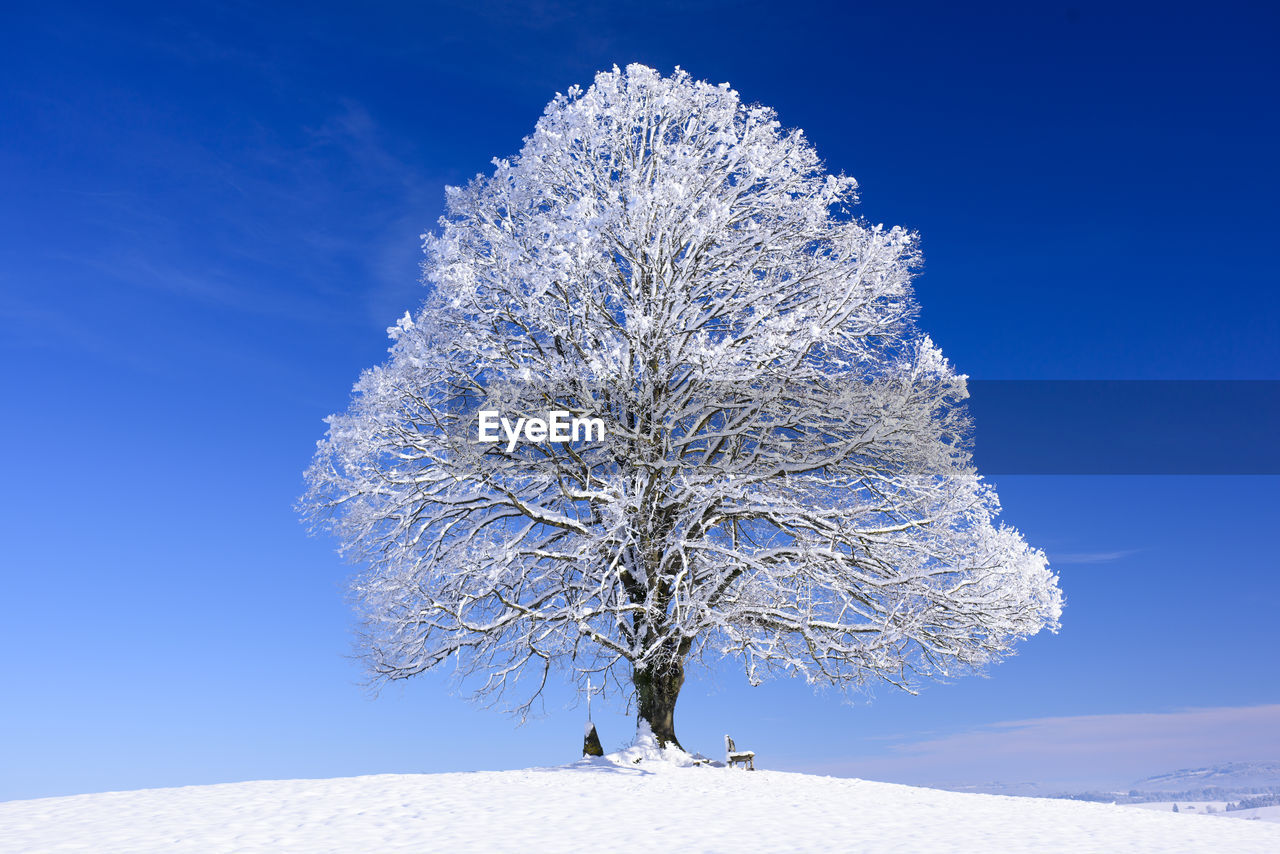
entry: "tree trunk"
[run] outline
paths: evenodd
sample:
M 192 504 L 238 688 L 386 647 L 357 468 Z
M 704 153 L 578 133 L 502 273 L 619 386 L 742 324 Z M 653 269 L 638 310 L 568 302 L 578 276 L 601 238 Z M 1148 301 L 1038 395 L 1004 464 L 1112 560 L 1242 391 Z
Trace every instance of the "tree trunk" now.
M 647 723 L 659 746 L 683 749 L 676 736 L 674 725 L 674 712 L 677 699 L 685 677 L 682 655 L 650 663 L 646 668 L 633 670 L 633 682 L 637 694 L 638 726 Z

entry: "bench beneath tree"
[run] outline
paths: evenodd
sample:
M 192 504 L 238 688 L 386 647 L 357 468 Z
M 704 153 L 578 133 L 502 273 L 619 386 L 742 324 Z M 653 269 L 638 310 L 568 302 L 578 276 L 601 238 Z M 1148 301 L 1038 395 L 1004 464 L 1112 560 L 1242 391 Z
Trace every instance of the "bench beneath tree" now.
M 726 761 L 729 768 L 733 768 L 735 764 L 740 763 L 746 770 L 754 770 L 754 752 L 750 751 L 738 751 L 732 738 L 727 733 L 725 737 L 726 749 Z

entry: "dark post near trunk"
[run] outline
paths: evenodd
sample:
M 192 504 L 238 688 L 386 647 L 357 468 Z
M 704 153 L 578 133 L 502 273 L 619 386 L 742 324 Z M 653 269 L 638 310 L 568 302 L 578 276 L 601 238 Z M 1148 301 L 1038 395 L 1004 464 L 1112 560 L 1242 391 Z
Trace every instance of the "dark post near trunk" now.
M 589 722 L 586 726 L 585 731 L 583 747 L 583 757 L 602 757 L 604 753 L 595 725 Z

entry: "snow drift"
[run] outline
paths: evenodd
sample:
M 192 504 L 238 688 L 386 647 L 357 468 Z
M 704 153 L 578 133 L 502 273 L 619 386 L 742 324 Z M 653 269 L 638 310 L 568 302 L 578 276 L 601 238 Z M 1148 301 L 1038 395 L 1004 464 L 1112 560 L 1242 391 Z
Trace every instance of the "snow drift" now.
M 111 793 L 0 803 L 0 848 L 7 852 L 284 851 L 327 852 L 378 851 L 668 852 L 672 851 L 929 852 L 1280 852 L 1280 825 L 1079 802 L 958 793 L 875 782 L 770 771 L 751 772 L 662 761 L 633 750 L 560 768 L 497 772 L 387 775 L 322 780 L 266 781 Z

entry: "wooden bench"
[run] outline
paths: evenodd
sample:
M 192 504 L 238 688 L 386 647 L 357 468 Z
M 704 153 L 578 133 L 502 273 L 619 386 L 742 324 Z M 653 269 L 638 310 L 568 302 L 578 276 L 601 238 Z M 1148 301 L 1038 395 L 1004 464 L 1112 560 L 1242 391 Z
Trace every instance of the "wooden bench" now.
M 754 752 L 750 751 L 738 751 L 732 738 L 727 733 L 725 737 L 726 749 L 726 757 L 727 767 L 732 768 L 736 763 L 741 763 L 744 768 L 748 770 L 754 770 Z

